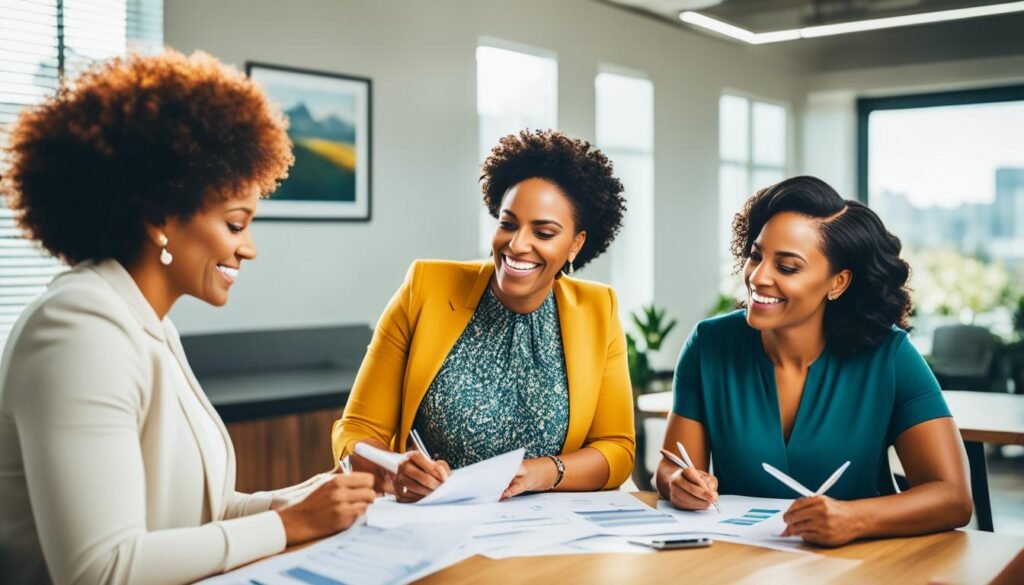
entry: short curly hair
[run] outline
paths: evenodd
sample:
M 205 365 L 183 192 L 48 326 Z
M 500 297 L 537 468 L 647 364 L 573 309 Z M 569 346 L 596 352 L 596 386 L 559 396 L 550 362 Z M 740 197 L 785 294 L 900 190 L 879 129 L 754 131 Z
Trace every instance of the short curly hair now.
M 502 138 L 483 164 L 481 177 L 484 202 L 493 217 L 498 218 L 503 197 L 510 189 L 522 181 L 533 178 L 545 179 L 556 185 L 571 203 L 577 230 L 587 232 L 586 242 L 573 261 L 574 268 L 581 268 L 607 250 L 621 228 L 626 207 L 621 183 L 613 174 L 612 164 L 604 154 L 586 141 L 570 138 L 555 130 L 523 131 Z
M 761 190 L 747 201 L 742 211 L 734 216 L 731 250 L 736 260 L 736 272 L 740 270 L 751 252 L 752 244 L 770 218 L 781 212 L 794 212 L 819 221 L 820 248 L 828 260 L 833 274 L 848 268 L 853 276 L 849 288 L 837 300 L 827 303 L 824 324 L 828 345 L 847 355 L 878 345 L 889 335 L 893 325 L 910 330 L 908 319 L 912 308 L 910 291 L 907 285 L 911 267 L 900 258 L 901 241 L 889 232 L 874 211 L 858 201 L 845 200 L 830 186 L 820 179 L 809 176 L 797 176 Z
M 159 55 L 116 58 L 92 67 L 39 106 L 24 110 L 12 127 L 5 155 L 7 170 L 0 186 L 24 231 L 54 255 L 73 265 L 85 260 L 116 259 L 127 265 L 137 257 L 145 237 L 145 224 L 161 225 L 171 217 L 186 221 L 209 204 L 258 191 L 265 197 L 285 178 L 293 159 L 284 116 L 268 101 L 261 89 L 235 68 L 199 51 L 189 56 L 168 49 Z

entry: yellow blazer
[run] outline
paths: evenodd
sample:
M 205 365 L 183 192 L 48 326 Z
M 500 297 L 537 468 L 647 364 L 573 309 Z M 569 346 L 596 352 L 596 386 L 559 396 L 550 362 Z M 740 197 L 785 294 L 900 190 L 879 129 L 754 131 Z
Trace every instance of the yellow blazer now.
M 492 262 L 417 261 L 413 263 L 401 288 L 396 292 L 380 319 L 341 419 L 334 423 L 332 441 L 336 460 L 349 454 L 358 440 L 376 439 L 402 452 L 421 402 L 441 366 L 469 322 L 494 272 Z M 554 290 L 559 315 L 568 384 L 569 422 L 562 455 L 588 446 L 599 450 L 608 461 L 610 472 L 605 489 L 618 487 L 632 473 L 635 445 L 632 396 L 624 335 L 617 313 L 617 301 L 613 289 L 604 285 L 563 277 L 555 281 Z

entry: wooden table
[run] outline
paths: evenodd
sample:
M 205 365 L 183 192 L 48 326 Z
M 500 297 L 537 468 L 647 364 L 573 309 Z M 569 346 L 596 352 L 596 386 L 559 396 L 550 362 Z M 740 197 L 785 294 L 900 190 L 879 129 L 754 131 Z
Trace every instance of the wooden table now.
M 596 554 L 514 558 L 497 561 L 478 556 L 466 560 L 417 582 L 423 584 L 449 585 L 486 583 L 575 584 L 612 584 L 682 582 L 710 585 L 720 583 L 758 584 L 833 583 L 913 584 L 918 583 L 1024 583 L 1024 538 L 969 530 L 957 530 L 928 536 L 859 542 L 836 549 L 813 549 L 819 555 L 800 555 L 716 541 L 710 548 L 659 552 L 654 554 Z M 644 492 L 635 495 L 651 506 L 657 500 L 656 493 Z
M 1024 445 L 1024 395 L 1018 395 L 946 390 L 943 394 L 960 430 L 970 464 L 972 489 L 979 529 L 990 532 L 994 530 L 988 484 L 987 467 L 984 452 L 984 443 Z M 639 416 L 638 429 L 642 429 L 642 418 L 666 417 L 672 408 L 672 392 L 660 392 L 638 396 L 636 408 Z

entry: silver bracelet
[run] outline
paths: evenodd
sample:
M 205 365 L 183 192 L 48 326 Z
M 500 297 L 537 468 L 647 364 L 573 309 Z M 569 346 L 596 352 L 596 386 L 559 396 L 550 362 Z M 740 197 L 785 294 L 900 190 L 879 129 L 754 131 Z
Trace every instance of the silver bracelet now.
M 555 489 L 562 481 L 564 477 L 565 469 L 563 461 L 557 456 L 550 455 L 546 457 L 551 459 L 554 463 L 556 467 L 557 473 L 557 477 L 554 483 L 551 487 L 549 491 Z

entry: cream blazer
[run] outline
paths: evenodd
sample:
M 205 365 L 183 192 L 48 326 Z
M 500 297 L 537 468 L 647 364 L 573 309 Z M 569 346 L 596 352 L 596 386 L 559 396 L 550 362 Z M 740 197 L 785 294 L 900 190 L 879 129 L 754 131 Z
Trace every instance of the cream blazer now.
M 83 263 L 55 279 L 45 293 L 27 308 L 14 327 L 0 363 L 0 574 L 4 583 L 116 583 L 171 584 L 191 582 L 283 550 L 287 541 L 279 515 L 268 510 L 276 492 L 250 495 L 235 492 L 235 462 L 233 446 L 221 420 L 205 396 L 188 365 L 176 332 L 169 319 L 160 320 L 127 271 L 118 262 Z M 219 439 L 228 450 L 224 482 L 211 481 L 204 456 Z M 203 433 L 195 410 L 182 403 L 194 392 L 217 426 L 219 438 Z M 181 366 L 190 387 L 175 383 L 170 369 Z

